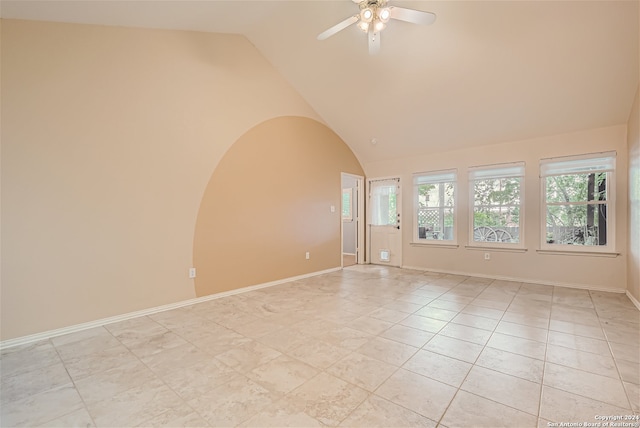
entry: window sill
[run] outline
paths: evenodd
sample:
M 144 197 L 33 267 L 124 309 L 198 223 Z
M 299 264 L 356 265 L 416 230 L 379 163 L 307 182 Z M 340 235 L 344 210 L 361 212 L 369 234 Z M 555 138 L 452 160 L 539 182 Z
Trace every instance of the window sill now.
M 505 252 L 524 253 L 528 251 L 526 248 L 518 247 L 514 247 L 492 246 L 472 246 L 468 245 L 464 248 L 468 250 L 481 251 L 485 251 L 489 250 L 499 252 Z
M 459 248 L 459 244 L 447 243 L 441 243 L 437 241 L 429 241 L 423 242 L 417 241 L 414 241 L 410 242 L 410 246 L 423 247 L 443 248 L 448 249 L 455 249 Z
M 538 249 L 536 252 L 543 255 L 557 255 L 576 256 L 599 257 L 605 257 L 614 258 L 620 255 L 620 253 L 614 252 L 607 252 L 585 251 L 579 251 L 559 250 Z

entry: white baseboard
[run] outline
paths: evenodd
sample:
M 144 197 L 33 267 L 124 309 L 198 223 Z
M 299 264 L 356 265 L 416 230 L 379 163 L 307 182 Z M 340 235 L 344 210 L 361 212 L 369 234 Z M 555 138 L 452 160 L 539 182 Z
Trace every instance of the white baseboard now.
M 282 284 L 307 278 L 342 270 L 341 266 L 311 273 L 241 288 L 169 304 L 146 309 L 88 322 L 34 334 L 6 340 L 0 342 L 0 350 L 36 342 L 63 335 L 139 317 L 153 314 L 208 301 Z
M 627 296 L 636 307 L 639 311 L 640 309 L 640 301 L 639 301 L 627 290 L 626 289 L 626 294 Z
M 535 279 L 504 276 L 483 274 L 449 270 L 435 269 L 421 267 L 403 266 L 403 268 L 417 270 L 448 274 L 485 278 L 497 280 L 501 280 L 527 283 L 545 285 L 557 286 L 571 288 L 582 289 L 594 291 L 599 291 L 619 293 L 625 293 L 626 289 L 613 289 L 583 284 L 568 283 L 552 281 L 546 281 Z

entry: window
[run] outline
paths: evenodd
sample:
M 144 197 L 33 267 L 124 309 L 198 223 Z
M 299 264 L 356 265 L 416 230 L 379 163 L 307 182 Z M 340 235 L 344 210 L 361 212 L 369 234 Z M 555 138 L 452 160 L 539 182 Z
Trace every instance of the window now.
M 540 171 L 543 201 L 542 232 L 542 248 L 593 251 L 614 250 L 614 213 L 613 188 L 616 152 L 589 155 L 547 159 L 540 160 Z
M 352 202 L 353 188 L 342 188 L 342 221 L 353 221 L 352 206 Z
M 376 226 L 397 226 L 399 222 L 397 208 L 397 194 L 399 187 L 399 182 L 395 179 L 381 180 L 370 182 L 370 224 Z
M 415 209 L 414 242 L 447 241 L 451 244 L 455 239 L 455 191 L 457 175 L 457 170 L 448 170 L 435 172 L 419 173 L 414 175 L 414 193 Z
M 523 191 L 522 180 L 524 176 L 524 162 L 515 163 L 469 168 L 469 174 L 472 212 L 471 221 L 470 239 L 473 244 L 485 245 L 489 244 L 494 245 L 522 244 L 523 216 Z

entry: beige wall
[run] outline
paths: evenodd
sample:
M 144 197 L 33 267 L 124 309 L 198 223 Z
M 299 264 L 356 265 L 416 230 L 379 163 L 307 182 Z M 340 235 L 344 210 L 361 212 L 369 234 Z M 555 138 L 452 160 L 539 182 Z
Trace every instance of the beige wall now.
M 2 233 L 1 336 L 4 340 L 196 297 L 194 282 L 186 275 L 193 262 L 193 239 L 200 202 L 217 164 L 233 143 L 259 123 L 281 116 L 319 117 L 243 36 L 190 32 L 117 28 L 96 26 L 3 20 L 1 29 L 2 143 Z M 305 203 L 325 207 L 327 195 L 317 198 L 312 191 Z M 312 125 L 309 132 L 327 133 L 319 124 Z M 320 265 L 310 264 L 294 272 L 308 271 Z M 276 201 L 279 189 L 272 189 Z
M 406 226 L 403 231 L 403 266 L 506 278 L 512 278 L 536 282 L 622 291 L 626 289 L 627 239 L 627 158 L 626 125 L 610 127 L 465 150 L 434 154 L 427 156 L 364 164 L 367 177 L 400 175 L 402 180 L 404 225 L 413 221 L 412 173 L 453 168 L 458 168 L 458 249 L 450 249 L 411 245 L 412 228 Z M 616 248 L 621 255 L 613 258 L 539 254 L 536 250 L 540 248 L 539 160 L 543 158 L 595 152 L 617 150 Z M 509 162 L 526 161 L 525 192 L 525 231 L 524 240 L 527 251 L 523 253 L 490 251 L 492 260 L 484 261 L 483 252 L 464 248 L 468 243 L 468 195 L 467 168 L 471 166 Z
M 334 132 L 314 120 L 297 117 L 282 117 L 267 121 L 253 128 L 239 139 L 226 154 L 213 174 L 203 198 L 196 225 L 194 244 L 194 262 L 197 269 L 196 292 L 200 296 L 341 266 L 340 223 L 341 172 L 363 175 L 363 171 L 353 153 Z M 310 252 L 310 260 L 305 259 L 305 252 Z
M 629 234 L 628 257 L 628 273 L 627 288 L 628 292 L 632 294 L 637 301 L 640 301 L 640 99 L 640 88 L 639 86 L 628 122 L 628 137 L 629 181 Z

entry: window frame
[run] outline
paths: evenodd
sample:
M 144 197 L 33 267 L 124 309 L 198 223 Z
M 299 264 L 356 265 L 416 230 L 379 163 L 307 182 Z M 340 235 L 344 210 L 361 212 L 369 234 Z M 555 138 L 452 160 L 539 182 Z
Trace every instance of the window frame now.
M 413 174 L 413 212 L 414 218 L 412 222 L 412 244 L 424 245 L 457 246 L 458 236 L 457 230 L 458 226 L 458 178 L 457 169 L 445 169 L 447 170 L 426 171 Z M 419 231 L 418 214 L 419 206 L 418 179 L 428 177 L 432 177 L 433 181 L 419 184 L 440 184 L 451 183 L 454 189 L 453 204 L 451 207 L 445 205 L 437 208 L 452 208 L 453 212 L 453 216 L 452 239 L 448 240 L 430 239 L 423 239 L 419 238 Z M 451 174 L 452 178 L 448 180 L 437 179 L 438 176 L 443 177 Z
M 616 160 L 617 154 L 614 150 L 609 152 L 604 152 L 567 156 L 541 159 L 539 179 L 540 183 L 540 249 L 545 252 L 597 254 L 616 252 Z M 607 245 L 588 245 L 554 244 L 547 243 L 547 209 L 548 205 L 546 192 L 547 186 L 547 177 L 573 175 L 588 173 L 607 173 L 606 184 L 606 197 L 607 215 L 606 219 Z M 550 168 L 561 163 L 575 166 L 574 171 L 569 170 L 563 174 L 544 173 L 543 169 Z M 611 163 L 611 168 L 603 167 L 598 169 L 598 160 L 608 159 Z M 586 201 L 565 203 L 565 205 L 603 205 L 600 203 L 590 204 Z M 588 169 L 591 164 L 594 169 Z
M 353 188 L 343 188 L 342 191 L 341 212 L 342 222 L 353 222 Z M 345 206 L 344 201 L 345 195 L 348 196 L 348 209 L 349 211 L 346 217 L 343 210 Z
M 522 161 L 469 167 L 468 172 L 469 207 L 468 248 L 487 248 L 507 250 L 509 249 L 518 250 L 525 250 L 525 209 L 526 205 L 525 192 L 526 163 Z M 475 223 L 475 182 L 492 179 L 512 178 L 514 177 L 519 178 L 519 205 L 518 242 L 480 241 L 474 241 Z M 483 175 L 480 177 L 474 177 L 477 175 Z

